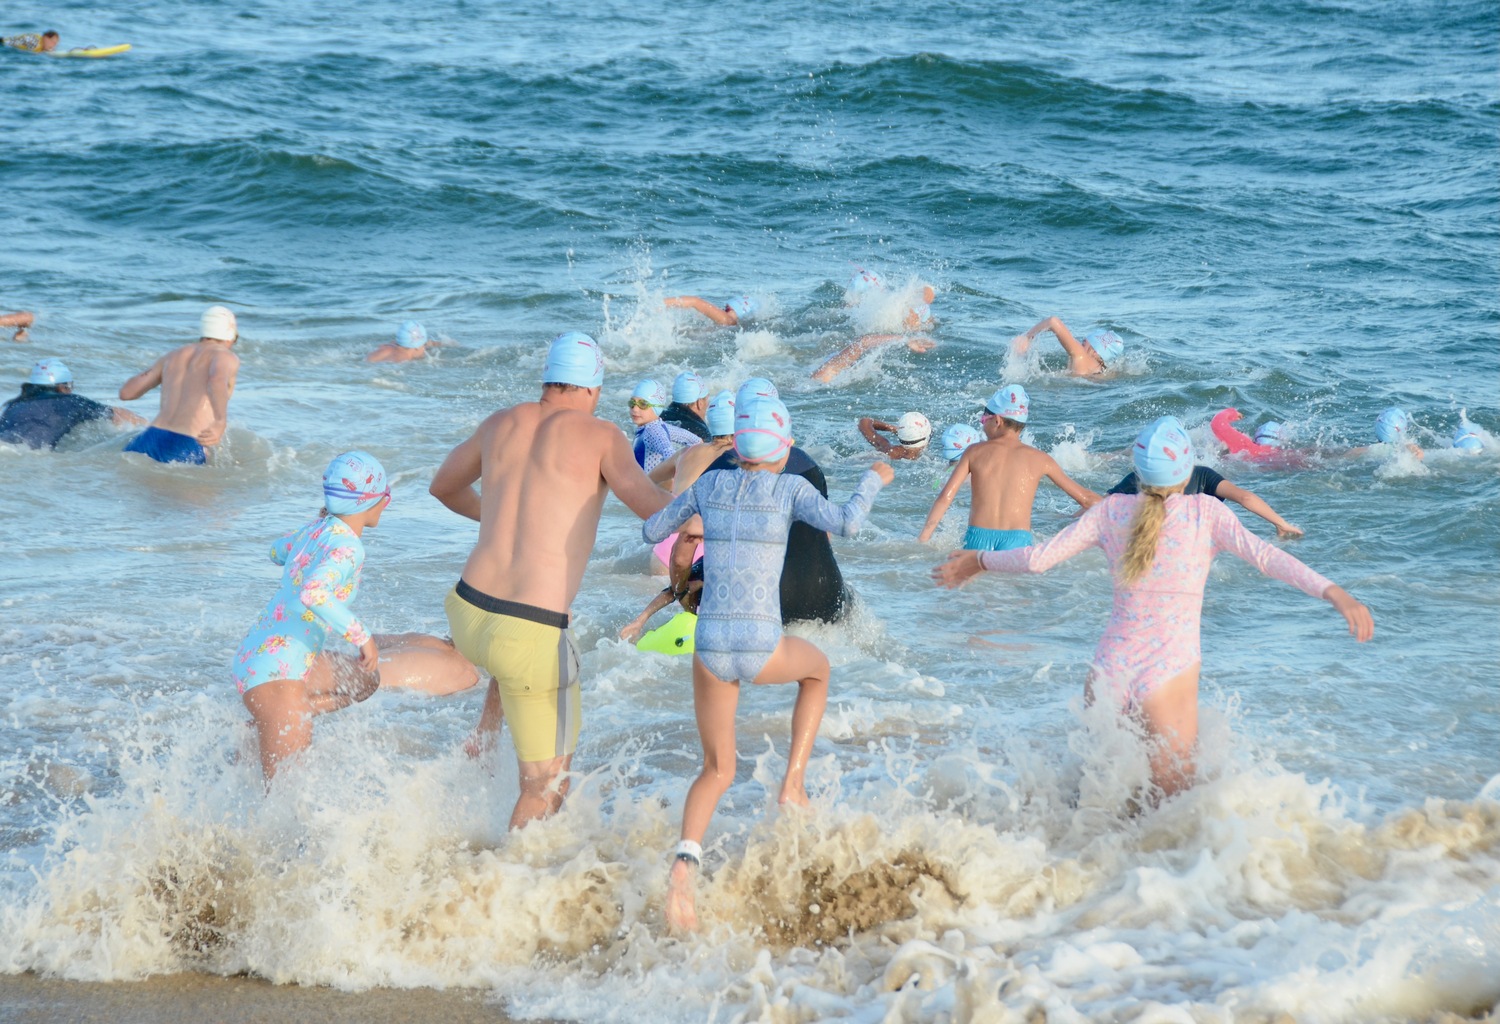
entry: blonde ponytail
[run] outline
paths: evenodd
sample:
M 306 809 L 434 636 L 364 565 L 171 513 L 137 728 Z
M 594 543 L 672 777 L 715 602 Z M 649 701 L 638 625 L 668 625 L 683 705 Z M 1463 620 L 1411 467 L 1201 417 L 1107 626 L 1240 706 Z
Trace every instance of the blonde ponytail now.
M 1119 583 L 1124 586 L 1131 586 L 1148 572 L 1154 561 L 1158 544 L 1159 534 L 1165 518 L 1165 499 L 1167 495 L 1181 492 L 1183 488 L 1180 484 L 1172 487 L 1139 486 L 1139 492 L 1143 498 L 1138 507 L 1126 550 L 1119 567 Z

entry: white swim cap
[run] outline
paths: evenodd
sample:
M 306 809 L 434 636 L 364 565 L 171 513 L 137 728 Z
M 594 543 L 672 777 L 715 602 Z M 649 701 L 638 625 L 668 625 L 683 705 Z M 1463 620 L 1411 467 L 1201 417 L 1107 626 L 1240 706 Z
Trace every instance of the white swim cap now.
M 930 439 L 931 433 L 931 424 L 927 417 L 919 412 L 912 411 L 902 415 L 897 423 L 896 436 L 903 446 L 921 448 L 926 446 Z
M 1285 427 L 1278 421 L 1266 421 L 1257 428 L 1254 435 L 1254 440 L 1257 444 L 1269 446 L 1278 446 L 1285 440 Z
M 48 358 L 36 363 L 31 370 L 27 383 L 35 385 L 48 386 L 55 386 L 70 383 L 74 380 L 69 368 L 58 358 Z
M 850 280 L 846 291 L 854 296 L 872 290 L 884 289 L 884 282 L 876 272 L 863 268 L 859 268 Z
M 1137 437 L 1133 452 L 1133 461 L 1139 482 L 1145 485 L 1159 487 L 1171 487 L 1184 482 L 1190 477 L 1193 469 L 1193 453 L 1190 439 L 1179 420 L 1171 416 L 1163 416 L 1147 426 Z
M 223 306 L 216 305 L 208 308 L 202 315 L 200 329 L 200 337 L 216 340 L 230 342 L 237 338 L 237 322 L 234 312 Z

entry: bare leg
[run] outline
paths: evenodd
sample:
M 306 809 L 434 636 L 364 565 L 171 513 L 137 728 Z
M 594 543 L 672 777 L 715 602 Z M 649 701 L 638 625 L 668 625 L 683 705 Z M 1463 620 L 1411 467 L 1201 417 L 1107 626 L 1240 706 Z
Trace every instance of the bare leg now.
M 343 654 L 318 653 L 302 682 L 311 713 L 315 715 L 325 714 L 368 699 L 382 683 L 379 672 L 368 672 L 361 669 L 356 658 Z
M 479 671 L 448 642 L 438 637 L 416 632 L 390 635 L 376 635 L 374 639 L 380 651 L 380 678 L 382 686 L 416 690 L 436 696 L 444 696 L 471 688 L 479 682 Z
M 316 713 L 309 702 L 303 681 L 282 679 L 265 682 L 245 691 L 241 698 L 253 717 L 258 736 L 263 774 L 268 784 L 281 763 L 294 757 L 309 746 L 312 738 L 312 720 Z
M 695 655 L 693 659 L 694 709 L 704 755 L 703 768 L 691 786 L 686 797 L 681 837 L 701 842 L 719 800 L 732 783 L 736 772 L 735 717 L 739 693 L 738 684 L 721 680 Z M 671 870 L 665 915 L 669 928 L 684 931 L 696 930 L 695 890 L 696 872 L 687 862 L 675 861 Z
M 513 830 L 523 827 L 531 821 L 550 816 L 560 808 L 569 790 L 569 781 L 565 778 L 557 782 L 558 776 L 570 768 L 572 754 L 544 761 L 519 762 L 520 793 L 508 826 Z
M 1192 785 L 1195 773 L 1194 752 L 1198 729 L 1198 707 L 1197 700 L 1201 663 L 1159 685 L 1140 703 L 1139 714 L 1154 744 L 1150 759 L 1153 781 L 1168 798 Z
M 800 685 L 793 713 L 791 745 L 786 773 L 778 803 L 805 806 L 809 803 L 805 788 L 805 771 L 826 706 L 830 668 L 827 657 L 812 643 L 797 637 L 783 636 L 776 650 L 753 682 L 759 685 L 795 681 Z
M 504 713 L 496 680 L 491 676 L 479 722 L 464 743 L 463 749 L 470 758 L 478 758 L 495 746 L 504 717 Z

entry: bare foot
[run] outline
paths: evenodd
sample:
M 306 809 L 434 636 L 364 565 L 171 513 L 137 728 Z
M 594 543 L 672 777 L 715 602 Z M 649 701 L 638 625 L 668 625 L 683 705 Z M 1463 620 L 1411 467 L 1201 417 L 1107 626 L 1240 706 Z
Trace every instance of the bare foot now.
M 665 911 L 665 919 L 669 931 L 677 933 L 695 932 L 699 926 L 695 906 L 696 869 L 684 860 L 675 860 L 671 869 Z
M 799 782 L 794 786 L 789 782 L 784 784 L 778 802 L 781 807 L 793 806 L 806 808 L 810 806 L 810 801 L 803 785 Z

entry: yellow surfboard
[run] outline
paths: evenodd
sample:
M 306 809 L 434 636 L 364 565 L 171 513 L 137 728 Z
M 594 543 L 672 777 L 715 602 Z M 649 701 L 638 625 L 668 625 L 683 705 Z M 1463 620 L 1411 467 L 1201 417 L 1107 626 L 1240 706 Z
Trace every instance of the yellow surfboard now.
M 669 654 L 694 654 L 694 634 L 697 618 L 692 612 L 681 611 L 666 624 L 645 634 L 636 644 L 638 650 Z
M 96 47 L 76 48 L 64 51 L 50 51 L 50 56 L 57 57 L 88 58 L 99 58 L 111 56 L 128 51 L 132 48 L 131 44 L 119 44 L 114 46 L 102 47 Z

